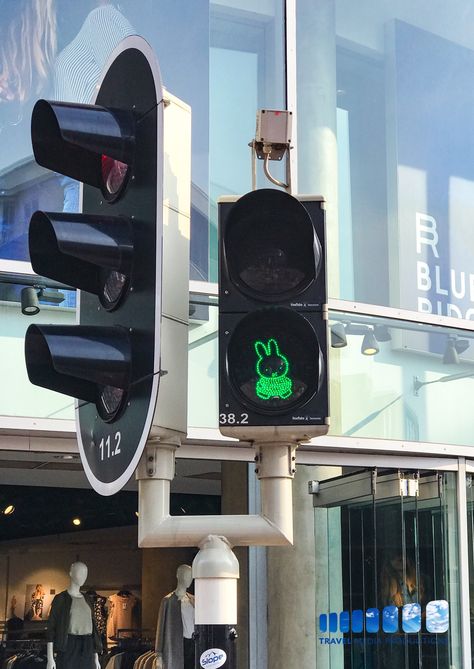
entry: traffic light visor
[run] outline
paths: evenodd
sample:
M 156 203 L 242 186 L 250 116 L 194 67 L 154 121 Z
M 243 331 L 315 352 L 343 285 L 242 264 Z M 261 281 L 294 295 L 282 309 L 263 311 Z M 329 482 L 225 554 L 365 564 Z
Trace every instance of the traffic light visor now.
M 29 249 L 32 266 L 36 273 L 97 295 L 105 309 L 110 310 L 115 308 L 125 293 L 131 275 L 133 251 L 133 234 L 131 222 L 128 218 L 85 214 L 74 214 L 36 211 L 31 218 L 29 230 Z
M 103 420 L 111 421 L 122 407 L 131 384 L 132 365 L 130 337 L 125 329 L 118 327 L 66 326 L 30 325 L 25 336 L 25 357 L 28 376 L 32 383 L 95 404 Z
M 33 150 L 36 161 L 42 166 L 101 189 L 105 199 L 112 200 L 117 197 L 126 184 L 134 157 L 135 145 L 135 117 L 130 110 L 111 109 L 99 106 L 38 100 L 32 112 L 31 133 Z

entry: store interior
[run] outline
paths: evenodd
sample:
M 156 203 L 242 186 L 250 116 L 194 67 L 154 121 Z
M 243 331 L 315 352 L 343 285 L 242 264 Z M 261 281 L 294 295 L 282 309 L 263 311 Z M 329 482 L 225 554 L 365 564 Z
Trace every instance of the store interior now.
M 0 667 L 15 655 L 19 667 L 33 658 L 37 667 L 45 666 L 48 621 L 53 598 L 69 587 L 71 565 L 78 562 L 87 565 L 87 578 L 80 590 L 93 604 L 92 611 L 105 651 L 98 657 L 104 669 L 117 653 L 126 653 L 129 663 L 155 648 L 157 641 L 157 620 L 162 600 L 177 588 L 177 570 L 180 565 L 191 565 L 198 548 L 137 548 L 138 496 L 136 481 L 131 480 L 123 491 L 109 497 L 99 496 L 87 483 L 77 455 L 8 452 L 2 451 L 0 463 Z M 171 498 L 171 515 L 221 514 L 224 462 L 177 459 Z M 186 589 L 192 597 L 193 583 Z

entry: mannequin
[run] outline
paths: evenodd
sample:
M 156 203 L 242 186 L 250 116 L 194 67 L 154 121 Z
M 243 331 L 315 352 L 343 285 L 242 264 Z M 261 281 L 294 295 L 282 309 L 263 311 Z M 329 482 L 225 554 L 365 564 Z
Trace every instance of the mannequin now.
M 192 584 L 192 571 L 189 565 L 180 565 L 176 571 L 177 585 L 175 590 L 164 597 L 161 603 L 158 617 L 155 649 L 157 654 L 157 669 L 194 669 L 194 641 L 192 637 L 194 630 L 194 596 L 188 593 L 187 588 Z
M 88 570 L 86 565 L 81 562 L 76 562 L 71 565 L 69 573 L 70 583 L 68 589 L 56 595 L 52 602 L 47 631 L 47 669 L 100 669 L 98 654 L 101 650 L 101 644 L 90 605 L 81 593 L 80 589 L 87 579 Z

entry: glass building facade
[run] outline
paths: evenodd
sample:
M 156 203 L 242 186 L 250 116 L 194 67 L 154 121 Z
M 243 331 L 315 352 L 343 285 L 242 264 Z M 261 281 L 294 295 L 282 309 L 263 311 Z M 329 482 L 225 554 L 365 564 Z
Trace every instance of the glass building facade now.
M 474 607 L 473 509 L 474 423 L 470 402 L 474 373 L 474 231 L 474 133 L 470 132 L 474 83 L 474 8 L 465 0 L 390 0 L 149 0 L 43 0 L 9 0 L 0 6 L 0 471 L 0 485 L 31 486 L 31 465 L 42 452 L 76 456 L 73 400 L 29 384 L 24 363 L 24 334 L 30 323 L 75 323 L 76 292 L 32 274 L 26 231 L 33 211 L 79 211 L 79 184 L 38 167 L 32 156 L 29 119 L 37 97 L 92 103 L 101 70 L 121 38 L 141 34 L 156 51 L 165 88 L 192 108 L 188 435 L 181 466 L 192 456 L 198 461 L 235 459 L 236 446 L 220 437 L 218 430 L 217 348 L 217 198 L 249 192 L 252 182 L 249 143 L 254 138 L 256 109 L 291 109 L 294 120 L 292 157 L 293 193 L 320 195 L 325 198 L 328 248 L 331 425 L 329 435 L 299 447 L 295 492 L 295 549 L 251 549 L 243 558 L 245 587 L 240 665 L 260 669 L 294 666 L 294 648 L 301 654 L 300 666 L 321 668 L 472 667 L 471 611 Z M 251 465 L 239 490 L 227 471 L 221 498 L 251 511 L 259 499 Z M 38 292 L 41 312 L 31 318 L 21 313 L 21 293 L 29 285 Z M 8 619 L 12 588 L 0 574 L 0 619 Z M 0 537 L 1 568 L 8 571 L 9 550 Z M 246 463 L 254 457 L 247 443 L 240 446 L 238 459 Z M 372 337 L 373 355 L 366 355 L 366 338 Z M 258 186 L 269 186 L 259 172 Z

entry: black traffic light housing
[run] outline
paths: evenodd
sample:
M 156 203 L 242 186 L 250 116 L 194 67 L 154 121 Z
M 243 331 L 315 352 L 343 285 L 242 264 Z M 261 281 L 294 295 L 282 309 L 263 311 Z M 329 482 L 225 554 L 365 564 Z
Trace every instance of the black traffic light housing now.
M 222 434 L 248 439 L 278 438 L 300 440 L 327 432 L 329 421 L 327 360 L 327 307 L 325 218 L 322 198 L 297 198 L 276 189 L 262 189 L 249 192 L 240 198 L 223 198 L 219 203 L 219 423 Z
M 75 397 L 77 433 L 82 462 L 91 485 L 101 494 L 109 495 L 119 490 L 134 472 L 152 425 L 158 391 L 160 364 L 161 279 L 162 232 L 163 93 L 157 64 L 148 43 L 135 36 L 122 41 L 104 75 L 94 105 L 76 104 L 38 100 L 32 114 L 32 146 L 37 163 L 83 182 L 81 214 L 36 211 L 30 220 L 29 241 L 31 262 L 35 272 L 78 289 L 78 324 L 74 326 L 50 325 L 32 325 L 27 331 L 25 341 L 26 367 L 32 383 Z

